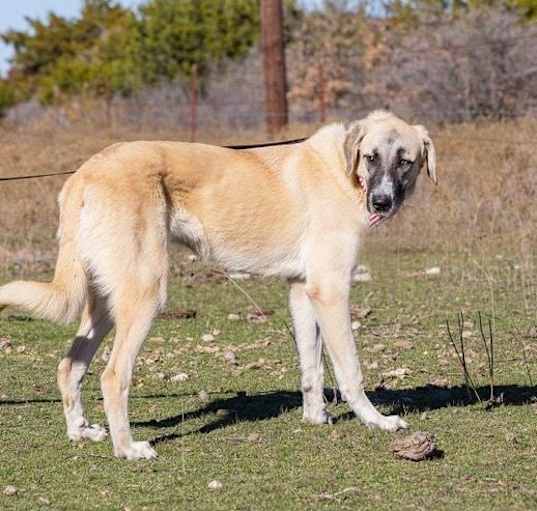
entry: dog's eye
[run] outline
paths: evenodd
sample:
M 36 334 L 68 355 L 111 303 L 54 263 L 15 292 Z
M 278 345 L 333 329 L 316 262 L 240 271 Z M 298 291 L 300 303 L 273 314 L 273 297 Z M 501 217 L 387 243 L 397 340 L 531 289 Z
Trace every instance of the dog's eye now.
M 368 154 L 364 157 L 370 162 L 374 162 L 376 159 L 377 155 L 375 154 Z

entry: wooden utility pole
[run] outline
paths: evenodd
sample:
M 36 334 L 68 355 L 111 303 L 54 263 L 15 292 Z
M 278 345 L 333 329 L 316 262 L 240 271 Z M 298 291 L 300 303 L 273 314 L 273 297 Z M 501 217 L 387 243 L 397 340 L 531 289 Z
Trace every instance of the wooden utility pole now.
M 272 136 L 288 124 L 288 116 L 286 70 L 284 46 L 283 21 L 283 9 L 282 0 L 261 0 L 262 49 L 263 53 L 265 88 L 265 105 L 267 130 Z
M 198 96 L 198 80 L 197 65 L 193 64 L 191 72 L 191 101 L 190 138 L 191 142 L 194 142 L 196 140 L 197 128 L 197 118 Z

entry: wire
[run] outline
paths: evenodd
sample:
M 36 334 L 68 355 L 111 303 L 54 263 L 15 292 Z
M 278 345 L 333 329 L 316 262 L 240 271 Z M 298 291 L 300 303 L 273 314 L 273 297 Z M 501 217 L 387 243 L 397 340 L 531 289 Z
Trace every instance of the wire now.
M 222 147 L 235 150 L 243 150 L 275 146 L 297 144 L 306 140 L 306 138 L 301 138 L 297 139 L 293 139 L 281 141 L 269 142 L 256 144 L 234 145 L 222 146 Z M 77 171 L 62 171 L 62 172 L 31 175 L 16 176 L 0 177 L 0 182 L 24 180 L 65 175 L 73 174 Z

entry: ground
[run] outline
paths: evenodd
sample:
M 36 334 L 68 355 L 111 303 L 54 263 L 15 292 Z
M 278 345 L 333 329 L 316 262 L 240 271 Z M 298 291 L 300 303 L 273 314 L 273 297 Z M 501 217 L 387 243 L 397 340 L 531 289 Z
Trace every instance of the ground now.
M 235 284 L 197 263 L 182 262 L 176 269 L 171 288 L 167 315 L 156 321 L 139 359 L 130 398 L 130 415 L 136 439 L 152 439 L 160 456 L 154 461 L 128 462 L 111 457 L 111 442 L 71 444 L 67 439 L 58 391 L 55 384 L 55 369 L 77 325 L 60 327 L 7 311 L 0 321 L 0 335 L 12 342 L 12 349 L 0 353 L 0 509 L 106 509 L 273 510 L 326 509 L 520 510 L 537 508 L 537 471 L 535 467 L 537 424 L 534 383 L 537 376 L 536 292 L 532 258 L 517 250 L 504 249 L 421 251 L 377 242 L 363 254 L 373 280 L 352 286 L 353 318 L 361 324 L 355 332 L 370 396 L 384 412 L 401 412 L 414 430 L 433 432 L 444 456 L 418 463 L 396 459 L 389 449 L 394 435 L 364 428 L 350 413 L 345 403 L 328 406 L 337 419 L 334 425 L 314 426 L 302 423 L 298 368 L 290 327 L 285 284 L 275 280 L 243 280 Z M 466 391 L 460 366 L 446 333 L 446 319 L 458 340 L 457 315 L 464 312 L 464 336 L 468 368 L 483 402 L 490 396 L 487 359 L 478 326 L 477 313 L 481 311 L 486 332 L 491 319 L 495 353 L 495 396 L 503 396 L 503 403 L 489 410 Z M 84 387 L 90 421 L 104 423 L 99 379 L 111 338 L 99 352 Z M 253 299 L 267 313 L 266 322 L 251 316 Z M 327 398 L 332 398 L 333 374 L 327 370 Z M 180 319 L 183 309 L 195 309 L 196 318 Z M 224 360 L 227 351 L 235 352 L 236 366 Z M 2 494 L 8 484 L 18 489 L 15 495 Z M 212 481 L 220 481 L 221 488 L 209 488 Z M 215 340 L 201 340 L 208 333 Z

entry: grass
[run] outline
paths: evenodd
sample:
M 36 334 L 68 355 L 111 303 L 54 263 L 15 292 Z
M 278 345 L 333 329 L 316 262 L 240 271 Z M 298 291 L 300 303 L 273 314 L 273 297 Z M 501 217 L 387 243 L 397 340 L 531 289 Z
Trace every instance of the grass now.
M 370 311 L 356 335 L 369 394 L 384 413 L 403 413 L 413 429 L 434 432 L 445 457 L 417 464 L 394 459 L 389 448 L 393 435 L 366 429 L 351 417 L 345 404 L 329 405 L 337 420 L 333 427 L 302 424 L 298 366 L 290 333 L 285 284 L 274 280 L 240 282 L 262 308 L 275 311 L 264 323 L 228 320 L 230 312 L 245 315 L 252 305 L 233 284 L 187 261 L 182 253 L 175 257 L 168 310 L 196 308 L 196 319 L 157 320 L 139 358 L 130 398 L 130 415 L 136 439 L 153 439 L 160 457 L 154 462 L 124 462 L 111 457 L 111 443 L 70 445 L 66 437 L 54 372 L 77 326 L 60 327 L 7 312 L 0 316 L 0 335 L 12 339 L 13 352 L 0 352 L 0 509 L 163 509 L 216 510 L 373 509 L 520 510 L 537 508 L 536 450 L 537 302 L 535 248 L 537 156 L 530 142 L 535 136 L 535 119 L 504 123 L 485 123 L 431 128 L 438 155 L 439 187 L 434 188 L 421 178 L 415 197 L 394 221 L 371 236 L 364 255 L 374 281 L 353 286 L 352 303 Z M 65 178 L 0 184 L 0 281 L 33 275 L 48 280 L 55 256 L 56 196 Z M 40 125 L 22 130 L 0 126 L 0 175 L 18 175 L 75 168 L 97 150 L 120 139 L 187 139 L 188 133 L 103 128 L 93 125 L 70 127 L 67 131 Z M 503 393 L 504 404 L 489 411 L 465 390 L 460 366 L 446 334 L 446 319 L 454 326 L 459 312 L 464 312 L 467 364 L 482 400 L 488 399 L 489 368 L 477 324 L 478 311 L 494 326 L 496 395 Z M 94 422 L 104 422 L 98 377 L 105 366 L 102 347 L 84 385 L 88 416 Z M 204 133 L 204 140 L 225 144 L 265 140 L 263 133 Z M 294 126 L 282 138 L 300 137 L 314 131 L 310 126 Z M 229 366 L 222 353 L 235 350 L 238 366 Z M 201 342 L 202 335 L 220 330 L 214 342 Z M 15 496 L 2 495 L 7 484 L 19 489 Z M 185 382 L 173 382 L 172 377 L 183 372 L 190 376 Z M 403 378 L 389 376 L 394 369 L 407 369 Z M 441 274 L 427 276 L 423 270 L 438 266 Z M 222 481 L 222 489 L 208 489 L 212 480 Z M 327 396 L 334 384 L 327 371 Z
M 533 259 L 499 249 L 493 254 L 404 251 L 395 246 L 380 252 L 374 244 L 365 256 L 374 280 L 353 286 L 352 303 L 372 311 L 363 319 L 357 337 L 370 395 L 383 412 L 403 413 L 413 429 L 434 432 L 444 457 L 419 464 L 395 459 L 390 452 L 391 434 L 367 430 L 351 417 L 345 404 L 329 406 L 338 419 L 333 427 L 302 424 L 298 366 L 287 326 L 286 286 L 278 281 L 246 281 L 240 283 L 264 309 L 274 310 L 265 323 L 227 320 L 229 313 L 246 313 L 251 304 L 231 283 L 208 275 L 205 268 L 194 265 L 195 281 L 190 277 L 190 263 L 180 260 L 171 290 L 168 311 L 195 307 L 197 319 L 157 320 L 140 356 L 130 397 L 130 415 L 136 439 L 153 439 L 160 457 L 154 462 L 126 462 L 112 458 L 110 442 L 70 444 L 65 435 L 61 404 L 55 382 L 55 368 L 75 329 L 5 314 L 0 322 L 0 332 L 13 340 L 14 352 L 0 356 L 0 490 L 10 483 L 19 489 L 15 496 L 0 495 L 1 509 L 184 509 L 195 510 L 394 509 L 535 509 L 537 505 L 535 466 L 537 425 L 533 383 L 537 377 L 537 344 L 529 337 L 537 315 Z M 444 324 L 464 310 L 468 364 L 483 399 L 488 397 L 488 369 L 477 326 L 477 311 L 494 320 L 497 393 L 504 392 L 504 405 L 489 411 L 466 395 L 460 368 L 448 342 Z M 104 422 L 98 377 L 104 366 L 101 347 L 85 386 L 88 415 L 93 422 Z M 223 351 L 235 349 L 238 367 L 224 362 Z M 405 378 L 382 376 L 395 368 L 409 369 Z M 220 329 L 215 342 L 202 343 L 201 335 Z M 424 268 L 440 266 L 440 275 L 423 275 Z M 174 383 L 170 377 L 183 371 L 190 379 Z M 222 481 L 222 489 L 208 489 L 211 480 Z M 327 392 L 332 382 L 327 372 Z M 207 391 L 208 401 L 198 394 Z

